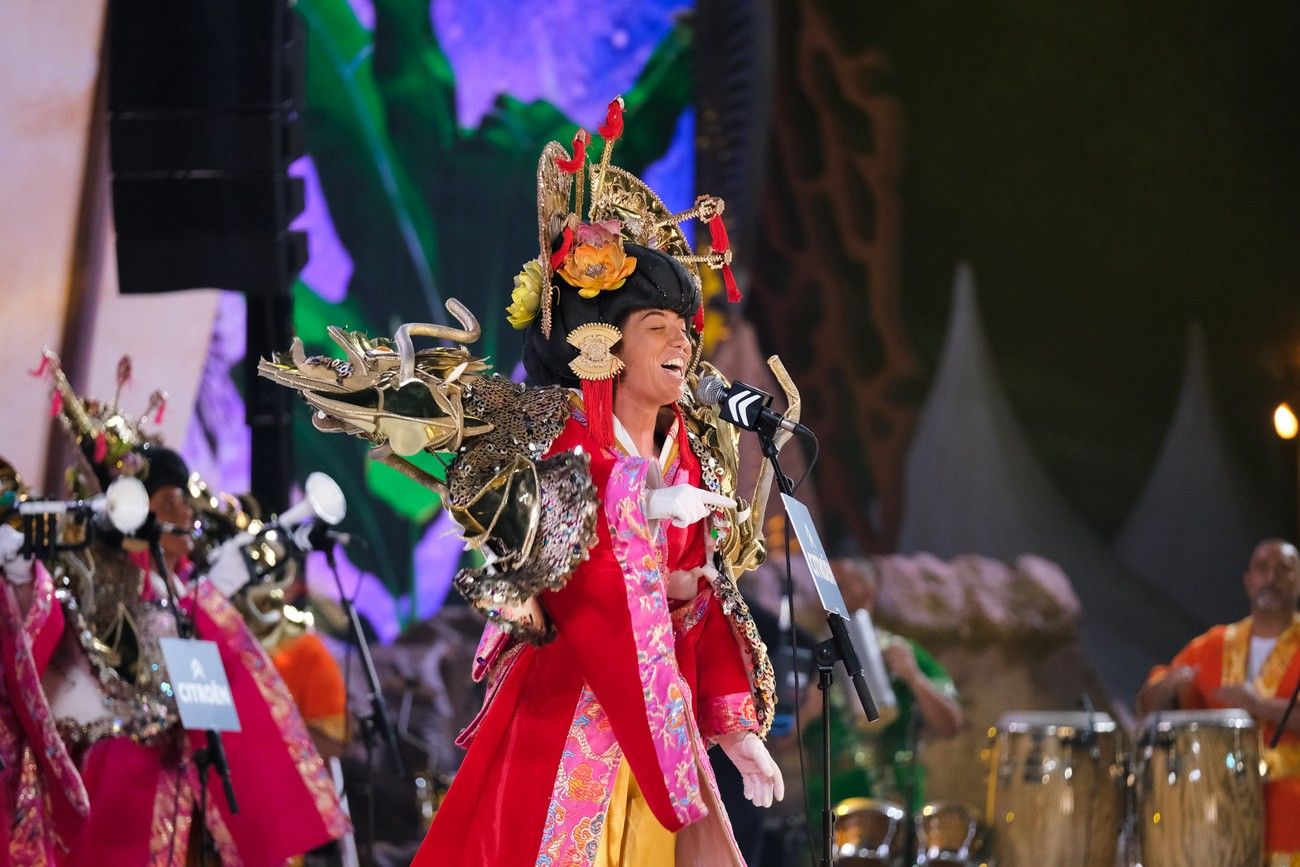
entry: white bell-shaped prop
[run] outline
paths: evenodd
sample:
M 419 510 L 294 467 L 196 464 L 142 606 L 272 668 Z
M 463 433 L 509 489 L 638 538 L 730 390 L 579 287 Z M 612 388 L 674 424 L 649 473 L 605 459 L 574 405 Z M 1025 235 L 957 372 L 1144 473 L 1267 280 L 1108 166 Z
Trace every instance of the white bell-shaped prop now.
M 149 497 L 142 482 L 133 476 L 121 476 L 109 485 L 103 497 L 103 511 L 114 528 L 125 535 L 130 535 L 144 525 L 149 513 Z
M 280 515 L 276 523 L 284 527 L 291 527 L 314 517 L 327 524 L 335 525 L 342 521 L 346 514 L 346 499 L 341 489 L 332 477 L 322 472 L 317 471 L 310 474 L 306 480 L 303 499 Z

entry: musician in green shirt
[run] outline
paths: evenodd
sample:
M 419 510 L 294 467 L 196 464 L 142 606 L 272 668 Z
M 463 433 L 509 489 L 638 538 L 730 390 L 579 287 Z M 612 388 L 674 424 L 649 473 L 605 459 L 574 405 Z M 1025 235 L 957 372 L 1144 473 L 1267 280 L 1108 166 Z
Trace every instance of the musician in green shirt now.
M 924 770 L 916 750 L 922 732 L 932 739 L 956 736 L 964 720 L 953 681 L 941 664 L 915 641 L 876 628 L 876 635 L 897 701 L 896 712 L 882 707 L 882 719 L 869 725 L 846 699 L 847 692 L 836 687 L 831 694 L 831 780 L 833 804 L 850 797 L 869 797 L 894 801 L 914 813 L 925 803 Z M 820 756 L 821 743 L 820 694 L 814 684 L 809 686 L 805 707 L 815 706 L 815 716 L 803 718 L 803 741 L 807 756 Z M 855 570 L 853 608 L 861 607 L 874 615 L 875 589 L 872 576 L 865 570 Z M 808 775 L 808 803 L 815 816 L 821 814 L 822 784 L 819 764 Z

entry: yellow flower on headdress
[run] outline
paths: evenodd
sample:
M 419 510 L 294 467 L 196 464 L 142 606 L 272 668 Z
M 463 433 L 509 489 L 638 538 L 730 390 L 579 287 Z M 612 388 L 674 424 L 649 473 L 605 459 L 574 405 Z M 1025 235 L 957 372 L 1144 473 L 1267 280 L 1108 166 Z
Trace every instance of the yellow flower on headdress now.
M 543 275 L 541 262 L 535 259 L 527 262 L 520 273 L 515 276 L 511 303 L 506 311 L 509 324 L 515 329 L 524 330 L 536 316 L 539 307 Z
M 578 290 L 582 298 L 594 298 L 601 292 L 620 288 L 636 268 L 637 258 L 625 255 L 622 238 L 616 220 L 602 223 L 580 224 L 576 229 L 573 247 L 557 273 Z

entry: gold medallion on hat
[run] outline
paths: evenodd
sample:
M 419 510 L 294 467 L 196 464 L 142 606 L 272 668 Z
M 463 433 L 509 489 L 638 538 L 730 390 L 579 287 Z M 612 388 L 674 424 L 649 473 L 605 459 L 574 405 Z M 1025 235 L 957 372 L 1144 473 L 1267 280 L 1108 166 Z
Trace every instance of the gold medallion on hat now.
M 568 343 L 578 349 L 578 356 L 569 362 L 569 366 L 578 377 L 585 380 L 603 380 L 610 379 L 622 370 L 624 363 L 611 352 L 612 347 L 620 341 L 622 336 L 619 328 L 607 323 L 589 323 L 571 330 L 566 339 Z

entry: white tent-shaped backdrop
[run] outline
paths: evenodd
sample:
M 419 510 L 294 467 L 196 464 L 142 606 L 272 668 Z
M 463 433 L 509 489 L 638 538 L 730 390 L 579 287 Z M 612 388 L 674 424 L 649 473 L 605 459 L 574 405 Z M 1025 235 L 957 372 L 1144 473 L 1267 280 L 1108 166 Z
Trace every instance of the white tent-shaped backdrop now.
M 1154 469 L 1139 500 L 1116 539 L 1114 549 L 1122 564 L 1173 600 L 1174 605 L 1194 618 L 1202 628 L 1246 615 L 1249 609 L 1240 580 L 1255 542 L 1267 535 L 1268 522 L 1222 434 L 1210 385 L 1204 335 L 1196 323 L 1190 327 L 1183 381 L 1176 409 Z
M 1059 496 L 1019 426 L 997 376 L 976 306 L 973 272 L 968 264 L 957 267 L 951 316 L 939 366 L 924 406 L 906 464 L 905 504 L 899 544 L 900 553 L 926 552 L 945 558 L 971 553 L 1012 562 L 1022 554 L 1036 554 L 1057 562 L 1069 576 L 1084 607 L 1084 642 L 1099 674 L 1118 700 L 1129 704 L 1151 665 L 1169 659 L 1193 633 L 1193 624 L 1132 573 L 1126 571 Z

